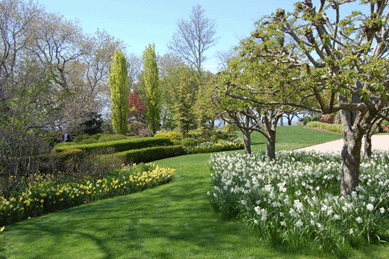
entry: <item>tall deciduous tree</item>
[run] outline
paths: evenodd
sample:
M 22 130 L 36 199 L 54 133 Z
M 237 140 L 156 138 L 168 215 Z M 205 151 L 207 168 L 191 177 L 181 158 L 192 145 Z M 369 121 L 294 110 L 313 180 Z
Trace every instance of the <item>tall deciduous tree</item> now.
M 160 103 L 159 76 L 155 52 L 155 44 L 150 44 L 145 50 L 143 54 L 143 64 L 144 68 L 143 75 L 146 92 L 146 120 L 149 126 L 149 128 L 155 135 L 155 133 L 159 127 L 160 121 L 160 110 L 161 112 Z
M 359 1 L 361 5 L 369 5 L 367 14 L 357 11 L 352 12 L 347 16 L 341 17 L 341 10 L 346 10 L 352 1 L 331 1 L 321 0 L 318 8 L 313 5 L 311 0 L 295 3 L 295 12 L 287 14 L 284 10 L 278 9 L 275 13 L 259 22 L 257 29 L 243 47 L 246 51 L 246 61 L 264 58 L 275 64 L 288 64 L 287 69 L 298 70 L 299 76 L 293 79 L 300 85 L 298 91 L 301 95 L 301 101 L 296 102 L 279 100 L 271 103 L 286 104 L 328 114 L 341 111 L 344 145 L 342 151 L 343 161 L 340 194 L 346 197 L 358 187 L 362 139 L 367 130 L 370 129 L 376 117 L 386 117 L 382 112 L 388 104 L 389 81 L 387 70 L 389 19 L 388 0 L 367 1 L 363 0 Z M 277 49 L 267 47 L 275 41 L 282 41 L 287 34 L 293 38 L 293 43 L 285 44 Z M 315 98 L 317 105 L 308 105 L 303 102 L 309 98 Z M 275 69 L 271 73 L 281 81 L 280 70 Z M 263 104 L 270 103 L 263 100 Z M 326 14 L 333 11 L 331 15 Z
M 112 107 L 112 123 L 114 130 L 117 134 L 127 134 L 127 119 L 129 106 L 128 101 L 129 89 L 129 85 L 126 60 L 124 54 L 120 50 L 116 50 L 111 65 L 111 72 L 109 75 L 109 81 L 111 93 Z
M 197 71 L 201 71 L 203 62 L 206 60 L 205 51 L 216 44 L 216 26 L 215 21 L 205 17 L 204 14 L 205 10 L 199 5 L 193 7 L 189 20 L 182 19 L 177 23 L 178 29 L 174 35 L 172 41 L 168 45 L 169 49 L 183 57 L 188 64 L 194 66 Z

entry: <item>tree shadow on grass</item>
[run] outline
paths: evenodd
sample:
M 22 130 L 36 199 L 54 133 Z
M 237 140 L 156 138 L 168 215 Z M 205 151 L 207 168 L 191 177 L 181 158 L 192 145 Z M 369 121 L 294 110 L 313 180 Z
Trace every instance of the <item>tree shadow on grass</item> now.
M 74 256 L 74 252 L 81 246 L 80 241 L 92 249 L 90 258 L 97 254 L 101 258 L 114 258 L 122 256 L 139 255 L 154 257 L 173 257 L 176 249 L 183 249 L 189 254 L 201 254 L 205 252 L 219 250 L 225 253 L 234 253 L 235 247 L 242 243 L 242 238 L 246 230 L 243 224 L 225 222 L 215 217 L 211 207 L 208 202 L 204 186 L 208 185 L 207 181 L 202 181 L 194 177 L 190 177 L 189 184 L 172 184 L 140 193 L 97 202 L 48 215 L 29 222 L 22 222 L 13 226 L 13 231 L 19 231 L 24 234 L 21 242 L 26 243 L 44 244 L 33 252 L 34 258 L 44 258 L 50 255 L 47 251 L 63 252 L 65 256 Z M 68 247 L 70 251 L 63 251 Z

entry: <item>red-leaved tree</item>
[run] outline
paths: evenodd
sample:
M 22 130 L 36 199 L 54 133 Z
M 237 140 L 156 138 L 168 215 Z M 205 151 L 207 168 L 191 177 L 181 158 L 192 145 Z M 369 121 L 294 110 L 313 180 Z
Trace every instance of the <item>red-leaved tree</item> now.
M 144 115 L 145 107 L 141 99 L 135 90 L 134 92 L 129 94 L 128 99 L 129 103 L 128 122 L 131 123 L 136 121 L 140 121 L 143 122 L 144 120 Z

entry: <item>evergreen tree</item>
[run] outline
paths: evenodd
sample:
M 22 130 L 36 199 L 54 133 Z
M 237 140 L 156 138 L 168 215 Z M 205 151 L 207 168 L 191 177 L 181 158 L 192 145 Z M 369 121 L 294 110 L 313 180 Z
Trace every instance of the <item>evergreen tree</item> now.
M 143 54 L 143 59 L 144 69 L 143 74 L 146 91 L 146 120 L 148 124 L 151 131 L 152 131 L 154 135 L 159 127 L 160 121 L 160 110 L 161 112 L 160 103 L 159 78 L 158 69 L 156 60 L 155 49 L 155 45 L 150 43 Z
M 125 135 L 127 132 L 127 119 L 129 106 L 128 101 L 129 90 L 127 68 L 127 63 L 124 54 L 120 50 L 116 50 L 111 65 L 111 72 L 109 75 L 109 82 L 111 94 L 112 106 L 112 123 L 114 130 L 117 134 L 121 134 Z

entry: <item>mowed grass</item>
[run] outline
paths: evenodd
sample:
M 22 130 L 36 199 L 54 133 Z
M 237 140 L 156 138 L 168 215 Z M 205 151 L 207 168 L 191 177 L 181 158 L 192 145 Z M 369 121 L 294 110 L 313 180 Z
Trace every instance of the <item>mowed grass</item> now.
M 7 227 L 0 234 L 0 258 L 290 258 L 331 258 L 331 255 L 307 255 L 283 252 L 272 248 L 266 243 L 261 242 L 259 234 L 251 231 L 241 221 L 223 221 L 215 213 L 209 204 L 206 192 L 210 189 L 210 174 L 207 164 L 210 154 L 196 154 L 156 161 L 158 165 L 171 167 L 176 169 L 172 183 L 138 193 L 100 201 L 24 221 Z M 291 149 L 337 139 L 340 135 L 305 129 L 300 126 L 278 128 L 277 149 Z M 350 258 L 388 258 L 387 246 L 375 246 L 350 252 Z M 260 136 L 253 134 L 253 150 L 259 150 L 266 146 Z

